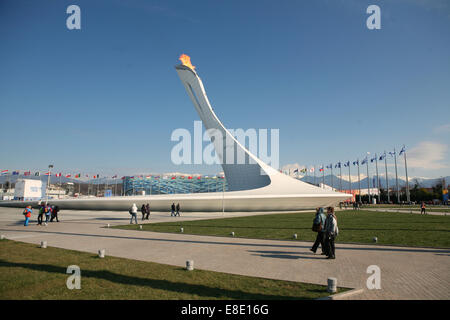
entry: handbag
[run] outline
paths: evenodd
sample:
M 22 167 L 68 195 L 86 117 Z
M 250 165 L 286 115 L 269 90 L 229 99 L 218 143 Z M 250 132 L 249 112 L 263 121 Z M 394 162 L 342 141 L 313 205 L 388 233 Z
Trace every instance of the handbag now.
M 312 231 L 317 232 L 323 231 L 322 230 L 322 223 L 316 224 L 315 224 L 313 222 Z

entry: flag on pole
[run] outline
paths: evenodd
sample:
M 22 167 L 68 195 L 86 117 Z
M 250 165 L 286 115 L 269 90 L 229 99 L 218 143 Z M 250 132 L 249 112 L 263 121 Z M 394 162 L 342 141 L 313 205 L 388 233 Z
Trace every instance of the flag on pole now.
M 62 174 L 60 173 L 55 174 L 56 177 L 61 177 Z
M 19 175 L 19 171 L 14 171 L 13 170 L 12 175 Z
M 353 164 L 354 166 L 357 165 L 359 166 L 359 160 L 355 160 L 357 161 L 353 161 Z
M 68 174 L 64 177 L 69 178 L 71 177 L 71 174 Z
M 35 175 L 36 176 L 40 176 L 40 172 L 35 172 L 34 176 Z
M 348 161 L 343 164 L 345 167 L 349 167 L 350 165 L 350 161 Z
M 361 165 L 362 163 L 362 165 L 367 163 L 368 161 L 367 155 L 366 158 L 362 160 Z
M 393 152 L 388 152 L 391 156 L 395 156 L 395 151 Z
M 386 153 L 385 153 L 383 154 L 379 157 L 379 159 L 380 161 L 384 159 L 386 157 Z
M 4 175 L 8 174 L 8 170 L 3 170 L 2 169 L 1 174 Z
M 80 178 L 81 176 L 80 172 L 79 174 L 75 175 L 75 178 Z
M 332 164 L 328 165 L 325 167 L 328 169 L 332 169 Z
M 403 147 L 399 153 L 399 155 L 403 155 L 401 154 L 403 153 L 407 150 L 405 150 L 405 146 L 403 146 Z
M 376 156 L 369 161 L 372 163 L 376 160 Z
M 324 169 L 323 166 L 319 168 L 320 173 L 321 172 L 325 170 Z
M 298 168 L 297 168 L 292 172 L 294 173 L 298 173 Z
M 310 170 L 310 172 L 314 172 L 314 167 L 311 167 Z
M 50 172 L 46 172 L 45 175 L 48 176 L 50 175 Z
M 24 176 L 28 176 L 31 175 L 31 172 L 29 171 L 25 172 L 24 171 Z
M 335 166 L 335 168 L 341 168 L 341 162 L 338 162 Z

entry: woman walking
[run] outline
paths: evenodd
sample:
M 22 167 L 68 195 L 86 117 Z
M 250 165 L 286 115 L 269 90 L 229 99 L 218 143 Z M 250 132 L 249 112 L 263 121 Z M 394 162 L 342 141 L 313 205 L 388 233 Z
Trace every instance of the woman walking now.
M 135 203 L 134 202 L 130 210 L 129 211 L 130 215 L 131 214 L 130 224 L 134 224 L 132 222 L 134 218 L 136 224 L 138 224 L 137 221 L 137 207 Z
M 326 219 L 324 228 L 326 233 L 325 238 L 326 238 L 325 243 L 327 258 L 328 259 L 335 259 L 335 239 L 338 235 L 339 231 L 337 223 L 337 219 L 334 212 L 334 208 L 332 207 L 328 207 L 327 212 L 328 214 Z

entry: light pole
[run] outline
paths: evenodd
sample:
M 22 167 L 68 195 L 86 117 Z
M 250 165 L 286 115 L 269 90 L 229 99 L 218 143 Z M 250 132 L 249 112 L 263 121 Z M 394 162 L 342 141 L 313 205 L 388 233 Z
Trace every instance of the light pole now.
M 48 177 L 46 189 L 46 199 L 47 201 L 46 200 L 47 204 L 49 199 L 48 189 L 49 191 L 50 180 L 51 174 L 51 170 L 53 167 L 53 166 L 51 163 L 48 167 L 49 169 L 48 173 Z

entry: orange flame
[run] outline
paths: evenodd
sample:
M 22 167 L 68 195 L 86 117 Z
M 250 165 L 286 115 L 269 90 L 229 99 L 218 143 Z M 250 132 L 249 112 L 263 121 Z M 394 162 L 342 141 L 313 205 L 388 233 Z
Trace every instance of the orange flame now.
M 182 63 L 184 65 L 192 69 L 193 71 L 195 68 L 196 67 L 191 64 L 191 59 L 188 55 L 184 54 L 182 54 L 179 58 L 179 59 Z

